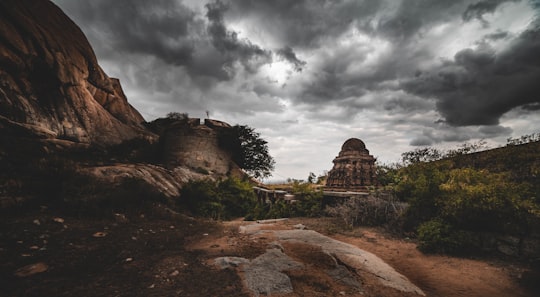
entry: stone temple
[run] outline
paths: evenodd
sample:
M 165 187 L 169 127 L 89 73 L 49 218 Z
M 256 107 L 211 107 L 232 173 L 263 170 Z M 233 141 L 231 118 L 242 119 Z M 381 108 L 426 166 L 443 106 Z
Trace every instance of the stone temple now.
M 344 143 L 339 154 L 333 161 L 333 167 L 328 173 L 326 184 L 326 189 L 332 191 L 366 191 L 368 187 L 377 185 L 375 166 L 375 159 L 366 148 L 364 142 L 356 138 L 351 138 Z

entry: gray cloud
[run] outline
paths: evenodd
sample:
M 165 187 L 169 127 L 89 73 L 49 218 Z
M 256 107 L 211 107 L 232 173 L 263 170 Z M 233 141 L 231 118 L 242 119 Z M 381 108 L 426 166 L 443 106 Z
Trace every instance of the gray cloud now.
M 195 13 L 180 2 L 163 0 L 152 1 L 136 0 L 118 0 L 112 1 L 97 0 L 93 1 L 58 1 L 69 14 L 77 19 L 77 23 L 85 29 L 86 34 L 92 42 L 93 47 L 98 51 L 101 57 L 116 57 L 120 51 L 154 56 L 176 65 L 185 65 L 192 61 L 194 48 L 193 44 L 194 36 L 200 34 L 202 24 L 196 20 Z
M 206 4 L 207 11 L 206 16 L 209 21 L 208 29 L 207 29 L 215 48 L 227 58 L 225 64 L 230 67 L 234 61 L 240 61 L 248 72 L 255 72 L 260 65 L 271 62 L 271 52 L 263 49 L 258 46 L 253 44 L 248 39 L 239 40 L 236 32 L 227 29 L 224 23 L 223 14 L 229 7 L 219 0 L 215 0 L 214 2 Z
M 515 2 L 520 0 L 483 0 L 485 1 L 480 1 L 473 4 L 468 5 L 467 9 L 463 12 L 462 16 L 463 20 L 468 21 L 475 19 L 479 20 L 484 26 L 488 26 L 488 22 L 482 17 L 488 13 L 492 13 L 502 4 L 506 2 Z
M 280 49 L 276 51 L 276 54 L 284 59 L 290 63 L 294 66 L 295 71 L 300 72 L 302 71 L 303 67 L 307 64 L 306 62 L 299 59 L 298 58 L 292 48 L 288 46 L 285 47 Z
M 398 7 L 396 13 L 388 16 L 384 15 L 377 24 L 377 32 L 397 42 L 403 41 L 407 43 L 410 39 L 424 30 L 436 24 L 447 22 L 455 18 L 455 15 L 462 12 L 463 2 L 468 2 L 463 0 L 447 1 L 431 1 L 413 0 L 411 1 L 402 1 L 398 2 Z
M 497 125 L 502 115 L 514 108 L 534 105 L 540 103 L 540 84 L 536 83 L 540 80 L 540 56 L 536 53 L 540 52 L 540 28 L 536 26 L 525 31 L 518 36 L 509 48 L 498 53 L 488 45 L 484 44 L 476 49 L 465 49 L 457 53 L 452 61 L 446 61 L 439 66 L 424 72 L 417 77 L 404 79 L 401 86 L 406 90 L 417 95 L 436 99 L 438 109 L 448 123 L 455 126 L 478 125 Z
M 209 81 L 206 77 L 219 80 L 230 80 L 236 75 L 235 62 L 239 62 L 247 71 L 254 72 L 260 65 L 271 62 L 271 52 L 253 44 L 247 39 L 239 39 L 236 32 L 228 30 L 223 20 L 223 14 L 227 9 L 227 5 L 218 0 L 205 5 L 207 12 L 205 16 L 199 14 L 180 1 L 159 0 L 155 1 L 133 0 L 114 0 L 72 1 L 58 0 L 57 2 L 82 26 L 100 58 L 121 62 L 130 63 L 145 56 L 151 56 L 172 65 L 182 66 L 194 77 L 194 81 L 205 87 Z
M 336 1 L 314 0 L 301 0 L 291 1 L 285 0 L 267 1 L 235 0 L 230 2 L 232 17 L 237 18 L 248 18 L 256 20 L 259 25 L 283 43 L 293 47 L 303 47 L 310 48 L 316 46 L 325 45 L 328 40 L 340 35 L 356 21 L 364 23 L 368 22 L 381 6 L 382 2 L 378 0 L 368 0 L 362 1 L 352 0 Z
M 499 31 L 491 34 L 488 34 L 484 36 L 485 39 L 494 41 L 495 40 L 504 39 L 510 36 L 508 32 L 500 31 Z
M 508 135 L 512 135 L 510 134 L 514 131 L 512 129 L 508 127 L 504 127 L 499 125 L 494 125 L 496 126 L 484 126 L 480 128 L 479 127 L 479 132 L 483 134 L 487 138 L 489 138 L 493 136 Z

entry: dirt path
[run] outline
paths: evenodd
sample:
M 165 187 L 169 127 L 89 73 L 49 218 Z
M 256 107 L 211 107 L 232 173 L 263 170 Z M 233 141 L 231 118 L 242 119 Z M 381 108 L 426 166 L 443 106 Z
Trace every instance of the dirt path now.
M 456 296 L 479 297 L 489 296 L 494 297 L 505 297 L 532 296 L 517 284 L 517 278 L 522 271 L 518 266 L 504 267 L 483 261 L 435 255 L 426 255 L 417 250 L 415 243 L 387 238 L 372 229 L 361 229 L 362 237 L 353 237 L 342 235 L 335 235 L 334 238 L 349 243 L 376 254 L 397 270 L 405 275 L 414 283 L 421 287 L 428 296 L 439 296 L 452 297 Z
M 528 269 L 524 266 L 517 263 L 501 261 L 477 260 L 436 255 L 426 255 L 417 250 L 415 243 L 409 240 L 396 239 L 375 228 L 358 228 L 343 234 L 338 234 L 330 231 L 335 229 L 335 225 L 324 219 L 292 219 L 274 224 L 267 228 L 274 229 L 291 229 L 295 225 L 301 223 L 312 229 L 328 235 L 332 238 L 375 254 L 420 288 L 427 296 L 448 297 L 466 296 L 471 297 L 530 297 L 537 296 L 538 292 L 533 292 L 522 286 L 519 279 Z M 314 263 L 310 269 L 298 270 L 289 272 L 295 289 L 293 293 L 281 296 L 324 296 L 324 294 L 344 294 L 356 296 L 353 292 L 345 290 L 343 286 L 333 286 L 332 280 L 315 268 L 325 267 L 328 263 L 321 253 L 306 245 L 284 244 L 285 249 L 289 249 L 291 257 L 304 263 Z M 388 291 L 381 291 L 378 284 L 371 282 L 367 279 L 362 279 L 362 284 L 369 287 L 359 295 L 366 296 L 394 296 Z M 265 243 L 275 239 L 263 236 L 261 240 L 249 243 L 253 245 L 253 256 L 265 250 Z M 246 238 L 239 238 L 245 235 L 238 234 L 228 239 L 237 242 L 237 246 L 242 246 L 242 242 L 247 243 Z M 245 223 L 237 222 L 229 222 L 227 228 L 232 228 Z M 207 237 L 208 243 L 200 242 L 198 244 L 207 245 L 215 240 Z M 250 249 L 244 246 L 244 252 Z
M 427 296 L 454 297 L 462 296 L 473 297 L 526 297 L 539 296 L 538 292 L 532 292 L 520 285 L 520 279 L 528 269 L 522 265 L 509 262 L 468 259 L 437 255 L 427 255 L 420 252 L 413 241 L 393 238 L 377 228 L 364 228 L 353 229 L 345 234 L 333 234 L 332 238 L 355 245 L 360 248 L 375 254 L 408 278 L 425 292 Z M 304 222 L 323 232 L 327 229 L 326 224 L 316 220 L 309 220 Z M 291 224 L 297 223 L 293 220 Z

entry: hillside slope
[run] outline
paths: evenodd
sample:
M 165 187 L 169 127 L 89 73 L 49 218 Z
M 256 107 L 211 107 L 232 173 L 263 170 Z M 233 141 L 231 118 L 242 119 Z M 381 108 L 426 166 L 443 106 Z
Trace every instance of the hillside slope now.
M 20 125 L 27 128 L 45 138 L 62 139 L 83 143 L 116 144 L 145 134 L 148 138 L 154 136 L 142 126 L 143 118 L 128 102 L 117 79 L 109 78 L 98 65 L 96 57 L 88 41 L 80 29 L 57 7 L 50 1 L 16 0 L 0 1 L 0 119 L 3 124 Z

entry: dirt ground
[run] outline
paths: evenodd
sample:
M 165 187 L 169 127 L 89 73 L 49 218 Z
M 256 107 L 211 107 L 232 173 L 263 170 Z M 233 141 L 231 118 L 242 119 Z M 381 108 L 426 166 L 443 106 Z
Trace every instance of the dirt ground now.
M 160 211 L 133 212 L 119 215 L 113 213 L 100 217 L 76 216 L 45 208 L 34 208 L 21 213 L 2 213 L 0 220 L 0 296 L 213 296 L 250 296 L 243 287 L 241 279 L 231 270 L 218 270 L 208 263 L 217 256 L 237 256 L 251 259 L 261 254 L 266 247 L 263 243 L 248 241 L 237 230 L 238 222 L 215 223 Z M 329 219 L 292 219 L 286 223 L 292 225 L 301 223 L 312 229 L 372 252 L 387 262 L 421 288 L 429 296 L 451 297 L 456 296 L 519 296 L 526 297 L 539 296 L 539 291 L 526 265 L 513 261 L 489 260 L 478 260 L 426 255 L 419 252 L 412 241 L 393 238 L 379 229 L 369 228 L 360 228 L 337 234 L 338 227 Z M 324 278 L 317 279 L 317 273 L 310 274 L 295 272 L 290 275 L 295 291 L 294 296 L 328 296 L 343 292 L 343 288 Z M 319 259 L 320 252 L 296 250 L 299 258 L 313 258 L 314 266 L 324 267 L 325 263 Z
M 324 220 L 304 219 L 303 223 L 309 225 L 321 232 L 325 233 L 335 239 L 348 243 L 375 254 L 385 261 L 423 290 L 427 296 L 456 297 L 460 296 L 475 297 L 527 297 L 540 296 L 540 275 L 532 270 L 527 264 L 508 259 L 504 260 L 491 257 L 480 259 L 471 259 L 438 255 L 427 255 L 420 252 L 412 240 L 397 238 L 379 228 L 361 227 L 339 233 L 335 233 L 335 225 Z M 290 223 L 296 223 L 295 219 Z

